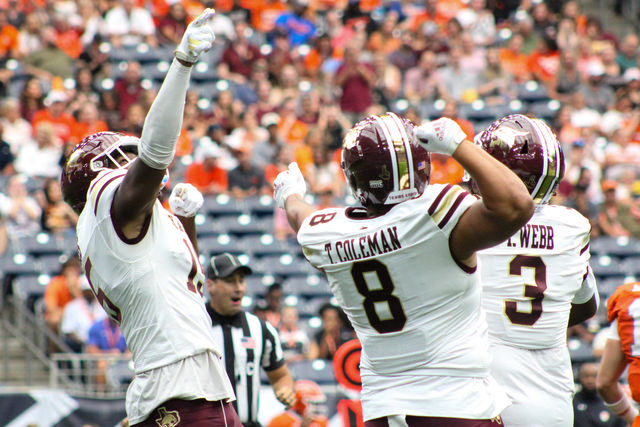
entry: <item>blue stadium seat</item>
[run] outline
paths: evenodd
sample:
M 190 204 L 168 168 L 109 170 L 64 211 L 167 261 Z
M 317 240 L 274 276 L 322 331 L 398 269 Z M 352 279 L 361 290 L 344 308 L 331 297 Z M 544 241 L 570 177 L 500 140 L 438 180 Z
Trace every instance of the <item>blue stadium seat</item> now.
M 307 261 L 295 256 L 288 254 L 286 254 L 281 256 L 273 255 L 266 256 L 259 259 L 255 262 L 256 269 L 260 272 L 273 275 L 282 278 L 287 278 L 293 276 L 304 276 L 310 274 L 314 274 L 315 270 L 309 265 Z
M 613 276 L 621 276 L 621 277 L 625 275 L 621 268 L 621 261 L 617 258 L 606 255 L 601 255 L 591 261 L 590 264 L 594 274 L 595 275 L 600 278 L 608 277 Z
M 206 236 L 198 239 L 198 246 L 199 252 L 203 254 L 207 257 L 215 256 L 220 254 L 226 252 L 236 255 L 245 253 L 239 239 L 235 236 L 227 234 L 221 234 L 216 236 Z
M 54 276 L 60 274 L 63 263 L 68 259 L 66 255 L 51 254 L 38 257 L 38 264 L 39 270 L 43 273 L 48 274 Z
M 195 217 L 196 229 L 196 233 L 199 238 L 209 236 L 213 236 L 217 235 L 222 234 L 216 226 L 216 221 L 211 217 L 203 213 L 198 213 Z
M 622 257 L 640 255 L 640 242 L 636 239 L 625 237 L 619 237 L 603 236 L 591 240 L 590 245 L 590 250 L 592 254 Z
M 12 292 L 14 296 L 26 306 L 33 310 L 34 304 L 36 300 L 43 297 L 45 292 L 46 287 L 50 280 L 50 276 L 46 275 L 33 275 L 23 275 L 14 279 L 12 283 Z
M 21 254 L 16 254 L 10 257 L 6 257 L 0 258 L 0 271 L 6 276 L 13 277 L 21 275 L 30 275 L 39 274 L 39 267 L 36 258 L 31 255 L 19 253 Z
M 640 253 L 639 255 L 627 257 L 623 260 L 621 264 L 621 268 L 626 275 L 632 277 L 636 280 L 640 280 Z
M 227 216 L 239 216 L 244 212 L 244 208 L 242 202 L 225 195 L 220 195 L 216 197 L 205 197 L 201 211 L 205 212 L 214 217 Z
M 312 275 L 290 277 L 282 283 L 284 294 L 289 294 L 296 295 L 308 298 L 328 298 L 332 296 L 332 294 L 329 288 L 327 280 L 323 277 L 319 275 L 312 274 Z
M 250 197 L 245 199 L 245 209 L 253 216 L 263 217 L 264 216 L 273 216 L 276 207 L 273 197 L 264 195 L 259 197 Z
M 523 102 L 530 102 L 548 101 L 549 97 L 548 92 L 545 86 L 534 81 L 530 81 L 517 85 L 516 90 L 516 94 L 517 98 Z
M 548 121 L 552 121 L 557 115 L 560 105 L 557 101 L 553 100 L 549 101 L 540 101 L 534 102 L 529 105 L 528 109 L 535 117 L 543 119 Z
M 265 295 L 269 285 L 271 284 L 269 280 L 266 280 L 266 276 L 253 274 L 245 277 L 246 285 L 246 294 L 254 298 L 258 297 L 260 298 Z
M 605 302 L 608 298 L 608 297 L 612 295 L 618 287 L 624 283 L 624 278 L 620 277 L 614 277 L 607 277 L 597 281 L 597 287 L 602 301 Z
M 286 242 L 281 241 L 277 239 L 271 234 L 267 233 L 262 235 L 256 234 L 246 235 L 239 242 L 246 252 L 252 254 L 258 258 L 271 255 L 275 255 L 279 256 L 290 252 L 290 249 Z
M 22 249 L 27 253 L 35 256 L 48 255 L 58 255 L 62 254 L 62 238 L 59 239 L 55 236 L 45 232 L 41 232 L 34 236 L 30 236 L 21 240 Z
M 214 219 L 213 224 L 214 230 L 216 230 L 220 233 L 227 233 L 242 236 L 253 234 L 264 234 L 270 232 L 273 226 L 271 220 L 267 218 L 265 219 L 254 218 L 247 214 L 243 214 L 238 216 L 222 216 Z
M 304 379 L 313 381 L 320 385 L 336 384 L 336 381 L 332 361 L 318 359 L 311 361 L 302 361 L 293 363 L 288 365 L 293 377 L 297 379 Z

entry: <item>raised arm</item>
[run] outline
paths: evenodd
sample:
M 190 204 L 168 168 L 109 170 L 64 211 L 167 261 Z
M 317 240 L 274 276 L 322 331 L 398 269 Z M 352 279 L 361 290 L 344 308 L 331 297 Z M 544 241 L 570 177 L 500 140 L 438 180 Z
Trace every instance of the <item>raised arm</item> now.
M 113 219 L 118 224 L 125 236 L 130 238 L 138 236 L 145 220 L 150 214 L 161 187 L 167 169 L 173 159 L 177 141 L 182 125 L 185 98 L 192 66 L 201 54 L 209 50 L 215 37 L 210 23 L 215 12 L 211 9 L 207 9 L 188 26 L 179 46 L 174 53 L 175 57 L 145 120 L 138 156 L 129 169 L 122 183 L 115 194 L 113 205 Z
M 305 218 L 316 210 L 313 206 L 304 201 L 303 197 L 306 191 L 306 184 L 296 162 L 290 164 L 288 170 L 281 172 L 276 178 L 274 182 L 274 197 L 279 207 L 285 210 L 289 223 L 297 234 Z
M 435 121 L 424 124 L 416 129 L 416 136 L 422 145 L 429 151 L 449 155 L 459 162 L 475 181 L 482 197 L 464 213 L 451 234 L 449 244 L 452 255 L 461 262 L 475 267 L 475 252 L 496 245 L 511 236 L 529 220 L 534 210 L 534 203 L 527 189 L 519 177 L 497 160 L 467 139 L 465 134 L 456 122 L 447 118 L 442 118 Z

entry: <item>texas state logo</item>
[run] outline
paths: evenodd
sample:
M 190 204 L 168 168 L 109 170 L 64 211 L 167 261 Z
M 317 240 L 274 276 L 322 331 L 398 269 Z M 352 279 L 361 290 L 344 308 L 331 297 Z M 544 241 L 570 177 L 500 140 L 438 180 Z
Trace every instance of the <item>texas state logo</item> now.
M 165 407 L 161 407 L 157 409 L 160 417 L 155 420 L 156 424 L 160 427 L 173 427 L 177 426 L 180 422 L 180 417 L 178 411 L 167 411 Z

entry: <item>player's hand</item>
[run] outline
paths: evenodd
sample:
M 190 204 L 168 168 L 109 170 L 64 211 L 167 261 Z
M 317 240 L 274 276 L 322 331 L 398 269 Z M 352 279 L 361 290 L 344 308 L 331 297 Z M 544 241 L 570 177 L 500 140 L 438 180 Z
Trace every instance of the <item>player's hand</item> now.
M 284 209 L 285 203 L 288 197 L 294 194 L 299 194 L 300 196 L 304 196 L 306 192 L 306 184 L 303 176 L 296 162 L 289 163 L 288 169 L 279 173 L 274 182 L 274 198 L 280 208 Z
M 433 121 L 422 124 L 414 129 L 414 134 L 420 144 L 429 152 L 444 154 L 451 156 L 455 151 L 460 143 L 468 137 L 456 122 L 449 118 L 444 117 Z
M 275 392 L 276 398 L 288 408 L 292 407 L 295 404 L 296 398 L 294 390 L 288 387 L 283 387 L 276 391 Z
M 191 63 L 196 63 L 200 55 L 209 50 L 212 46 L 215 36 L 212 25 L 212 19 L 215 13 L 215 9 L 207 8 L 188 25 L 180 43 L 174 52 L 175 57 L 183 61 Z
M 180 183 L 174 187 L 169 198 L 169 204 L 172 211 L 175 215 L 186 217 L 194 217 L 203 204 L 203 196 L 193 185 L 186 183 Z

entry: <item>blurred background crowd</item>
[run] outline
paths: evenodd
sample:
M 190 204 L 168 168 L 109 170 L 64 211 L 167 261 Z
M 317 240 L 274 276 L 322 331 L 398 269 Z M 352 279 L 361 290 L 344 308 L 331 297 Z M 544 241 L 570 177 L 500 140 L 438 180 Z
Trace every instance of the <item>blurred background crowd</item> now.
M 271 194 L 272 179 L 292 161 L 297 161 L 309 184 L 310 193 L 319 206 L 350 203 L 339 164 L 342 137 L 352 124 L 369 114 L 393 110 L 417 123 L 442 116 L 454 118 L 471 138 L 497 118 L 512 113 L 532 114 L 548 121 L 564 147 L 567 173 L 553 202 L 575 208 L 591 220 L 593 240 L 612 244 L 592 245 L 596 273 L 613 273 L 612 290 L 634 271 L 620 270 L 617 263 L 640 252 L 621 250 L 640 238 L 640 79 L 638 34 L 604 28 L 600 16 L 585 14 L 578 1 L 447 0 L 0 0 L 0 253 L 15 258 L 28 239 L 73 241 L 77 216 L 62 200 L 59 183 L 60 168 L 72 148 L 87 134 L 108 130 L 140 135 L 144 119 L 188 22 L 205 7 L 215 7 L 216 47 L 194 67 L 177 154 L 170 171 L 171 183 L 191 182 L 206 196 L 204 227 L 225 211 L 212 209 L 228 202 L 237 207 Z M 257 297 L 248 304 L 280 328 L 290 361 L 319 357 L 329 359 L 338 345 L 352 336 L 339 311 L 315 304 L 312 312 L 302 313 L 299 304 L 287 304 L 290 287 L 277 285 L 251 293 Z M 66 337 L 74 349 L 96 351 L 107 344 L 123 352 L 113 325 L 103 322 L 92 335 L 69 320 L 62 330 L 65 306 L 84 294 L 79 265 L 72 258 L 52 269 L 41 311 L 52 329 Z M 573 350 L 584 348 L 582 362 L 598 356 L 597 333 L 607 321 L 601 314 L 592 322 L 570 330 Z M 266 202 L 267 210 L 256 210 L 268 224 L 261 233 L 285 244 L 294 237 L 282 213 Z M 449 157 L 433 155 L 431 183 L 461 183 L 465 171 Z M 306 314 L 322 318 L 315 331 L 300 326 Z M 203 237 L 227 235 L 227 243 L 236 237 L 224 230 Z M 11 292 L 11 278 L 5 274 L 3 292 Z M 87 313 L 78 302 L 74 319 Z M 612 289 L 602 288 L 603 302 Z

